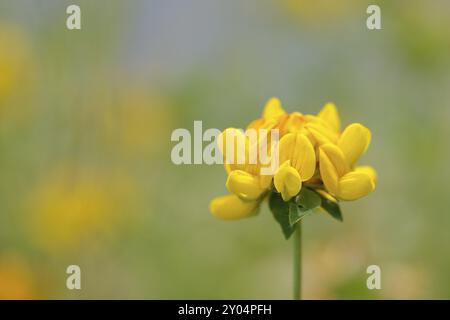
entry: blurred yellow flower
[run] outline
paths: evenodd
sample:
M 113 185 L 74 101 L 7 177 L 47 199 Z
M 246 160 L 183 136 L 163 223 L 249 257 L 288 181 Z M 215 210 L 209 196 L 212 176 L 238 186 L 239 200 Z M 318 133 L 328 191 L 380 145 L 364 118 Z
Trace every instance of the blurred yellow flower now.
M 66 170 L 56 174 L 42 182 L 34 191 L 28 200 L 27 205 L 29 213 L 27 217 L 28 227 L 35 244 L 44 249 L 51 251 L 75 248 L 87 241 L 93 241 L 110 237 L 114 231 L 131 216 L 122 217 L 123 209 L 128 203 L 132 190 L 131 184 L 125 179 L 116 180 L 110 177 L 106 178 L 102 175 L 96 174 L 86 176 L 81 173 L 77 173 Z
M 8 254 L 0 257 L 0 300 L 13 299 L 37 299 L 32 275 L 27 265 L 15 255 Z
M 29 72 L 30 59 L 29 54 L 30 49 L 28 47 L 26 39 L 23 33 L 14 26 L 5 24 L 0 24 L 0 103 L 0 107 L 6 99 L 10 97 L 15 92 L 19 91 L 19 88 L 24 85 L 24 82 Z

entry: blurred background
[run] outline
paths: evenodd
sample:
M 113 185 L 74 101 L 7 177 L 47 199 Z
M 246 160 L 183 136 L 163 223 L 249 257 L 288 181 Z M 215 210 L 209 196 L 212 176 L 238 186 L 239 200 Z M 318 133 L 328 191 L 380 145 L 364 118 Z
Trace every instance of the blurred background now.
M 450 200 L 448 196 L 450 152 L 448 146 L 450 111 L 450 5 L 449 1 L 273 0 L 226 1 L 212 0 L 100 0 L 94 1 L 0 0 L 0 298 L 75 299 L 109 298 L 164 299 L 290 299 L 292 244 L 286 241 L 265 204 L 258 217 L 234 222 L 216 221 L 207 210 L 210 199 L 226 193 L 224 169 L 218 165 L 175 166 L 170 159 L 172 129 L 181 128 L 193 129 L 193 120 L 202 120 L 204 128 L 242 127 L 259 116 L 267 98 L 278 96 L 287 110 L 316 114 L 327 101 L 336 102 L 344 125 L 359 121 L 372 130 L 373 142 L 362 162 L 373 165 L 380 175 L 376 192 L 361 200 L 342 204 L 345 223 L 339 223 L 325 215 L 312 215 L 304 221 L 304 299 L 371 299 L 450 298 Z M 66 7 L 78 3 L 82 12 L 82 31 L 66 30 Z M 369 31 L 366 27 L 366 6 L 377 3 L 381 8 L 382 30 Z M 73 263 L 82 269 L 82 290 L 66 290 L 66 268 Z M 366 268 L 373 263 L 382 267 L 382 290 L 368 290 Z

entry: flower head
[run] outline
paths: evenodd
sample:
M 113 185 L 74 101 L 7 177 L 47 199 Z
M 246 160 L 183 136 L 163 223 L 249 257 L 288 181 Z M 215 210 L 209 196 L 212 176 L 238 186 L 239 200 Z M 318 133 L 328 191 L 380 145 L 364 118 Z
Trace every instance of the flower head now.
M 358 166 L 357 162 L 367 150 L 371 140 L 371 133 L 369 129 L 358 123 L 349 124 L 341 133 L 341 121 L 336 106 L 332 103 L 327 103 L 317 115 L 306 115 L 299 112 L 287 113 L 278 98 L 271 98 L 265 105 L 261 117 L 251 122 L 245 132 L 232 128 L 225 129 L 218 139 L 225 162 L 225 168 L 228 175 L 226 185 L 230 195 L 215 198 L 210 205 L 210 210 L 214 216 L 223 219 L 237 219 L 253 216 L 257 213 L 261 203 L 267 196 L 281 198 L 274 203 L 290 202 L 305 212 L 320 206 L 338 219 L 342 219 L 338 204 L 339 200 L 352 201 L 367 195 L 375 189 L 376 181 L 376 172 L 371 166 Z M 271 175 L 261 175 L 261 168 L 267 164 L 254 157 L 254 152 L 260 152 L 262 147 L 266 147 L 270 156 L 278 157 L 279 166 Z M 279 140 L 275 141 L 267 132 L 274 129 L 278 131 Z M 249 138 L 249 130 L 263 129 L 267 131 L 258 131 L 253 140 Z M 294 218 L 303 215 L 294 210 L 294 217 L 287 220 L 292 224 L 299 220 Z M 278 222 L 286 220 L 278 217 Z M 283 206 L 288 209 L 293 206 Z M 277 208 L 271 210 L 280 212 Z

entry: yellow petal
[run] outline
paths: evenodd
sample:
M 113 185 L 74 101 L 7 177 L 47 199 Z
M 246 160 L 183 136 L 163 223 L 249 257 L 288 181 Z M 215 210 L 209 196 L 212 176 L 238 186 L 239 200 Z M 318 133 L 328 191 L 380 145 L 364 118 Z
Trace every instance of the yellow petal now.
M 320 174 L 323 182 L 326 188 L 331 194 L 336 195 L 338 192 L 338 184 L 339 178 L 336 169 L 333 165 L 328 157 L 325 153 L 320 150 L 319 154 L 319 158 Z
M 299 173 L 303 181 L 309 180 L 314 175 L 316 164 L 316 159 L 314 147 L 308 138 L 303 133 L 297 132 L 299 133 L 291 133 L 287 134 L 282 138 L 280 140 L 279 147 L 280 163 L 283 163 L 289 160 L 291 164 Z
M 370 143 L 371 139 L 371 133 L 369 129 L 358 123 L 353 123 L 346 128 L 340 137 L 338 141 L 338 145 L 344 154 L 345 158 L 350 166 L 353 166 L 360 157 L 367 149 Z
M 373 167 L 369 166 L 357 166 L 354 171 L 358 172 L 362 172 L 368 174 L 371 178 L 375 185 L 376 185 L 377 181 L 377 173 L 375 169 Z
M 308 125 L 305 126 L 313 138 L 315 142 L 315 144 L 319 146 L 327 143 L 331 143 L 333 141 L 331 141 L 319 130 L 315 127 Z
M 289 165 L 289 160 L 278 169 L 274 177 L 274 184 L 277 191 L 280 192 L 284 201 L 289 201 L 293 197 L 299 193 L 302 185 L 301 178 L 297 170 Z
M 295 135 L 294 133 L 290 133 L 285 135 L 280 139 L 279 144 L 279 162 L 282 164 L 289 160 L 290 161 L 291 156 L 295 141 Z
M 282 107 L 281 102 L 278 98 L 273 97 L 268 100 L 268 101 L 265 106 L 263 112 L 263 118 L 267 120 L 271 119 L 275 119 L 278 118 L 286 113 Z
M 244 133 L 241 130 L 233 128 L 227 128 L 217 138 L 219 150 L 220 150 L 224 158 L 225 167 L 228 171 L 240 169 L 243 169 L 248 158 L 248 140 Z
M 297 112 L 293 112 L 288 116 L 286 121 L 283 125 L 282 131 L 285 133 L 296 132 L 302 129 L 305 125 L 306 121 L 304 117 L 301 113 Z
M 309 180 L 314 174 L 316 165 L 316 160 L 315 151 L 313 146 L 308 138 L 304 134 L 298 133 L 295 136 L 295 144 L 293 150 L 291 161 L 291 165 L 298 171 L 303 181 Z
M 344 175 L 349 171 L 349 167 L 346 162 L 345 159 L 343 152 L 335 145 L 333 144 L 325 144 L 320 147 L 320 152 L 328 157 L 332 164 L 336 169 L 336 171 L 338 175 L 338 177 L 342 177 Z
M 320 174 L 326 188 L 332 195 L 337 195 L 339 191 L 339 185 L 338 185 L 340 177 L 347 173 L 348 169 L 346 164 L 341 150 L 336 146 L 332 144 L 325 144 L 320 147 L 319 152 L 319 158 Z
M 249 129 L 244 133 L 247 137 L 250 148 L 249 148 L 251 152 L 256 152 L 255 155 L 256 155 L 260 152 L 260 148 L 268 148 L 269 151 L 268 145 L 270 145 L 271 141 L 272 134 L 271 129 L 277 129 L 276 127 L 278 123 L 275 119 L 264 120 L 264 122 L 257 128 L 253 128 Z
M 318 115 L 318 117 L 324 120 L 334 131 L 339 132 L 340 130 L 340 118 L 336 107 L 334 103 L 327 103 L 321 110 Z
M 311 134 L 319 146 L 326 143 L 336 143 L 338 138 L 338 136 L 336 132 L 335 132 L 331 129 L 317 121 L 309 121 L 305 126 L 305 127 Z
M 258 213 L 259 202 L 255 201 L 243 201 L 238 197 L 234 195 L 227 195 L 225 196 L 217 197 L 210 202 L 209 208 L 211 213 L 217 218 L 227 220 L 232 220 L 244 218 L 252 216 Z
M 353 171 L 348 173 L 340 179 L 339 184 L 339 191 L 338 196 L 340 199 L 350 201 L 358 199 L 372 192 L 375 188 L 375 184 L 372 178 L 369 174 L 362 172 Z
M 244 200 L 254 200 L 258 199 L 265 190 L 261 186 L 259 177 L 251 174 L 247 172 L 240 170 L 233 170 L 228 176 L 226 184 L 227 189 L 232 193 Z

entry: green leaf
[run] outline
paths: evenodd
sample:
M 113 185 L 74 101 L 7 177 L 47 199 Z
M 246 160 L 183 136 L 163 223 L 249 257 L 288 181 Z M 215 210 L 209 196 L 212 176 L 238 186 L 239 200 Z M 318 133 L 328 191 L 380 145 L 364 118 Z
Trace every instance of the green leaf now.
M 274 217 L 281 227 L 285 238 L 288 239 L 292 235 L 295 230 L 295 228 L 290 224 L 289 219 L 289 204 L 283 201 L 280 194 L 275 192 L 272 192 L 269 198 L 269 207 Z
M 289 202 L 289 222 L 292 227 L 305 216 L 313 212 L 312 210 L 306 210 L 302 208 L 298 208 L 300 207 L 294 202 L 293 201 Z
M 342 222 L 343 220 L 342 211 L 341 213 L 340 207 L 338 203 L 334 202 L 323 197 L 322 198 L 322 208 L 327 212 L 334 218 L 337 220 Z
M 302 188 L 299 194 L 296 198 L 296 202 L 300 207 L 303 210 L 311 210 L 316 208 L 320 206 L 322 201 L 320 196 L 315 192 L 305 187 L 303 188 Z

